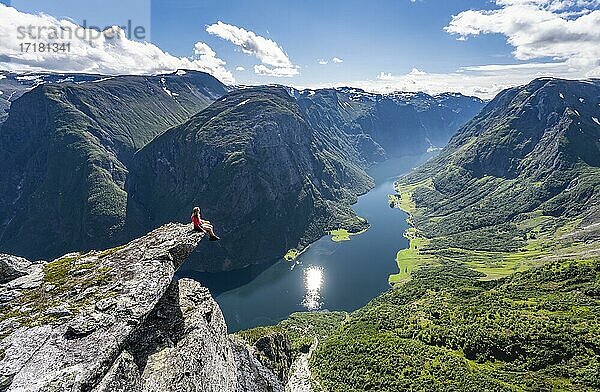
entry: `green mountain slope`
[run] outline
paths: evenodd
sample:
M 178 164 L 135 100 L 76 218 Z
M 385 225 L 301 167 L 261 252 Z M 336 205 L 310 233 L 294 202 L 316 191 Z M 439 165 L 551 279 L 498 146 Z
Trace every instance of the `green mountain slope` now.
M 349 206 L 358 194 L 366 192 L 373 184 L 362 168 L 360 154 L 340 133 L 325 133 L 311 127 L 296 100 L 281 87 L 257 87 L 238 90 L 225 96 L 181 126 L 173 128 L 158 137 L 136 154 L 128 181 L 128 231 L 137 233 L 173 219 L 187 220 L 194 205 L 202 206 L 204 216 L 213 221 L 224 239 L 214 246 L 201 249 L 203 259 L 194 265 L 200 270 L 215 271 L 232 269 L 281 257 L 290 248 L 303 247 L 322 236 L 325 230 L 342 226 L 355 231 L 365 227 L 365 222 L 356 217 Z
M 287 333 L 297 346 L 318 338 L 320 342 L 310 361 L 314 384 L 328 391 L 386 391 L 409 390 L 446 391 L 590 391 L 600 390 L 600 258 L 598 198 L 600 191 L 600 81 L 536 80 L 525 86 L 504 91 L 458 132 L 446 148 L 435 158 L 397 182 L 398 194 L 390 197 L 390 203 L 409 212 L 409 220 L 414 227 L 407 232 L 411 248 L 398 252 L 399 273 L 391 278 L 394 288 L 329 328 L 329 332 L 304 330 L 298 314 L 273 328 Z M 300 338 L 289 332 L 299 328 L 307 332 Z M 265 332 L 255 330 L 241 333 L 246 336 Z M 331 318 L 324 312 L 323 322 Z
M 431 149 L 443 147 L 459 128 L 481 110 L 485 103 L 478 98 L 449 93 L 433 96 L 423 93 L 405 93 L 375 94 L 352 88 L 338 88 L 334 89 L 308 90 L 296 94 L 300 105 L 307 114 L 309 120 L 313 126 L 328 128 L 335 127 L 355 139 L 355 143 L 371 150 L 371 158 L 375 161 L 387 157 L 419 154 Z M 377 148 L 368 147 L 373 142 Z
M 227 202 L 222 194 L 236 187 L 223 183 L 204 193 L 202 186 L 215 167 L 213 162 L 189 163 L 187 156 L 175 171 L 194 177 L 200 172 L 199 189 L 181 187 L 178 179 L 175 188 L 183 188 L 172 205 L 166 192 L 158 182 L 152 182 L 153 195 L 143 196 L 144 189 L 135 187 L 135 198 L 131 203 L 129 225 L 125 228 L 127 196 L 125 185 L 134 153 L 167 129 L 184 122 L 227 92 L 225 86 L 209 75 L 190 71 L 179 71 L 173 74 L 149 77 L 125 76 L 101 78 L 97 75 L 33 74 L 29 75 L 0 74 L 0 88 L 12 97 L 2 104 L 10 108 L 5 122 L 0 125 L 0 153 L 7 158 L 0 166 L 5 175 L 0 180 L 0 250 L 33 258 L 49 258 L 71 250 L 110 246 L 146 231 L 147 227 L 176 219 L 187 219 L 192 200 L 208 206 Z M 263 131 L 251 135 L 241 134 L 243 128 L 265 127 L 265 133 L 286 131 L 285 148 L 292 150 L 301 145 L 297 156 L 290 151 L 272 156 L 252 154 L 246 165 L 230 165 L 225 178 L 251 178 L 260 186 L 245 186 L 242 192 L 249 200 L 231 199 L 231 203 L 241 205 L 238 209 L 215 209 L 214 218 L 224 223 L 224 233 L 239 233 L 262 212 L 262 208 L 276 203 L 278 211 L 306 202 L 305 217 L 272 225 L 268 220 L 262 221 L 263 227 L 248 231 L 269 243 L 253 250 L 244 262 L 239 262 L 243 248 L 237 245 L 215 256 L 221 266 L 240 266 L 259 261 L 270 261 L 294 247 L 302 248 L 322 235 L 324 229 L 339 228 L 358 230 L 366 225 L 356 220 L 348 205 L 372 185 L 363 170 L 370 164 L 397 155 L 420 153 L 445 142 L 449 134 L 481 107 L 482 102 L 475 98 L 452 94 L 433 97 L 426 94 L 372 94 L 349 88 L 299 91 L 287 88 L 264 87 L 263 92 L 274 90 L 287 93 L 284 104 L 275 104 L 294 112 L 296 117 L 281 116 L 271 109 L 269 118 L 259 111 L 245 112 L 247 105 L 238 109 L 226 108 L 205 112 L 206 121 L 216 132 L 221 155 L 247 151 L 251 137 L 264 147 L 278 142 L 279 136 L 271 135 L 272 140 L 262 140 Z M 132 183 L 154 174 L 153 167 L 145 162 L 138 166 Z M 286 172 L 275 177 L 262 173 L 261 165 L 268 165 Z M 284 233 L 275 247 L 266 239 Z M 153 154 L 180 154 L 154 149 Z M 147 204 L 160 213 L 145 211 Z M 157 141 L 161 149 L 172 148 Z M 219 116 L 210 122 L 206 116 Z M 290 195 L 301 195 L 300 202 Z M 164 185 L 172 186 L 171 178 Z
M 213 247 L 199 250 L 203 253 L 202 261 L 193 264 L 198 270 L 221 271 L 271 261 L 285 254 L 288 249 L 300 250 L 329 230 L 341 227 L 355 231 L 364 228 L 364 222 L 357 220 L 349 206 L 358 195 L 368 190 L 373 183 L 363 170 L 371 163 L 383 160 L 389 155 L 423 152 L 429 148 L 425 127 L 420 121 L 426 116 L 443 118 L 442 110 L 451 111 L 455 122 L 479 108 L 482 101 L 469 97 L 444 97 L 453 104 L 443 105 L 428 95 L 410 95 L 412 102 L 403 96 L 381 96 L 354 89 L 293 90 L 285 87 L 271 86 L 240 89 L 222 98 L 184 125 L 166 132 L 136 154 L 128 182 L 128 231 L 135 235 L 173 219 L 189 219 L 190 208 L 196 204 L 204 208 L 206 216 L 213 219 L 226 240 Z M 406 122 L 406 112 L 419 122 L 417 133 Z M 369 127 L 358 122 L 366 115 L 380 122 Z M 390 111 L 376 110 L 381 104 L 390 104 Z M 440 113 L 426 114 L 434 106 Z M 407 139 L 409 134 L 415 135 L 417 142 Z M 442 132 L 432 128 L 431 134 Z
M 477 280 L 478 276 L 461 267 L 424 268 L 413 275 L 413 280 L 387 293 L 353 314 L 321 342 L 311 361 L 314 376 L 327 391 L 387 391 L 410 390 L 445 391 L 591 391 L 600 389 L 600 260 L 550 262 L 544 266 L 497 281 L 488 282 Z
M 538 79 L 525 86 L 504 91 L 458 133 L 440 155 L 397 183 L 399 206 L 409 211 L 416 230 L 410 233 L 413 238 L 413 251 L 399 256 L 400 266 L 404 255 L 407 263 L 439 261 L 461 261 L 491 277 L 502 276 L 563 255 L 598 256 L 600 229 L 598 222 L 600 186 L 600 81 L 581 82 L 552 79 Z
M 12 103 L 8 117 L 0 129 L 0 172 L 4 173 L 0 181 L 0 250 L 32 258 L 47 258 L 69 251 L 105 246 L 118 241 L 125 220 L 126 198 L 124 187 L 128 164 L 135 151 L 167 128 L 186 120 L 227 91 L 220 82 L 207 74 L 196 72 L 180 73 L 153 77 L 132 76 L 114 77 L 96 82 L 80 83 L 43 84 L 26 93 Z
M 0 70 L 0 124 L 7 118 L 11 103 L 28 91 L 40 84 L 44 83 L 48 83 L 52 84 L 70 82 L 78 83 L 95 81 L 104 78 L 103 75 L 75 73 L 71 74 L 67 73 L 42 73 L 30 72 L 24 74 Z

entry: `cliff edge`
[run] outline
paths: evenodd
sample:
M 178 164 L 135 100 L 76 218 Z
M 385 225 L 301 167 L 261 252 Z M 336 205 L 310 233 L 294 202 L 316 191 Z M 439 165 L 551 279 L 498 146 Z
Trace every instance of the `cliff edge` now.
M 191 225 L 169 223 L 121 247 L 82 254 L 72 253 L 50 262 L 33 262 L 14 256 L 0 254 L 0 391 L 141 391 L 284 391 L 284 381 L 268 367 L 262 364 L 256 347 L 251 347 L 229 337 L 222 313 L 207 289 L 197 282 L 189 279 L 173 280 L 175 271 L 193 251 L 204 236 L 192 231 Z

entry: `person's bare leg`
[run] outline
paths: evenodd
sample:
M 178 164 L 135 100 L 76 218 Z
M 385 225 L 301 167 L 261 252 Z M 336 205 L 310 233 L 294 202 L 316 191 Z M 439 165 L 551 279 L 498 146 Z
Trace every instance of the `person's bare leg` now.
M 211 225 L 204 225 L 203 227 L 206 232 L 208 232 L 209 235 L 211 240 L 216 239 L 220 239 L 214 232 L 213 226 Z

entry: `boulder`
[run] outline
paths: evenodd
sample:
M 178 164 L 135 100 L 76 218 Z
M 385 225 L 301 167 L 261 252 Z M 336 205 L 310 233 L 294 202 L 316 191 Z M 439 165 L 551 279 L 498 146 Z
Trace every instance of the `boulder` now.
M 15 256 L 0 253 L 0 284 L 3 284 L 20 277 L 24 276 L 28 274 L 28 269 L 33 263 L 23 258 Z

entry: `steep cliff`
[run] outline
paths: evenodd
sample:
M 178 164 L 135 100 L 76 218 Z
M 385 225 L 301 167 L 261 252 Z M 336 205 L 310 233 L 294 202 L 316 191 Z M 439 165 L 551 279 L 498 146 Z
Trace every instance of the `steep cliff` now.
M 491 251 L 513 251 L 526 246 L 531 249 L 534 241 L 544 257 L 548 251 L 556 254 L 557 245 L 567 245 L 570 254 L 594 250 L 577 242 L 579 236 L 585 234 L 586 246 L 594 239 L 600 239 L 597 223 L 600 197 L 600 81 L 574 81 L 540 77 L 526 85 L 504 90 L 471 121 L 463 127 L 438 156 L 400 181 L 399 189 L 411 193 L 418 211 L 412 213 L 413 224 L 427 237 L 436 239 L 431 243 L 435 248 L 444 249 L 448 246 Z M 565 238 L 560 234 L 569 232 L 572 227 L 577 227 L 580 233 Z
M 387 157 L 421 154 L 429 150 L 443 147 L 460 127 L 478 113 L 484 105 L 483 101 L 477 98 L 454 93 L 446 93 L 434 96 L 421 92 L 416 93 L 400 92 L 385 94 L 376 94 L 353 88 L 344 88 L 292 91 L 302 109 L 313 126 L 328 131 L 335 129 L 343 131 L 350 140 L 354 140 L 363 155 L 371 151 L 370 161 L 377 161 Z
M 261 361 L 268 353 L 279 363 L 290 363 L 286 353 L 290 343 L 279 337 L 277 346 L 251 347 L 237 339 L 228 337 L 222 313 L 206 288 L 189 279 L 173 280 L 174 272 L 200 242 L 202 235 L 192 231 L 189 225 L 167 224 L 123 246 L 102 251 L 92 251 L 84 254 L 72 253 L 50 262 L 33 262 L 7 255 L 0 255 L 0 295 L 2 299 L 0 320 L 0 391 L 153 391 L 284 391 L 285 374 L 271 370 L 271 362 Z
M 30 258 L 54 258 L 68 251 L 112 246 L 117 243 L 125 218 L 127 196 L 124 187 L 128 164 L 135 151 L 166 129 L 184 121 L 226 92 L 225 86 L 207 73 L 191 72 L 154 76 L 121 76 L 80 83 L 43 83 L 12 102 L 8 118 L 0 126 L 0 173 L 0 246 L 1 251 Z
M 192 205 L 199 205 L 207 219 L 213 219 L 224 240 L 209 249 L 203 249 L 201 261 L 195 264 L 200 270 L 217 271 L 234 269 L 279 258 L 290 248 L 305 246 L 322 236 L 324 231 L 342 227 L 357 231 L 365 227 L 364 221 L 356 217 L 349 205 L 356 200 L 356 196 L 367 191 L 374 184 L 362 167 L 359 154 L 346 139 L 344 135 L 333 130 L 326 132 L 311 126 L 295 99 L 280 87 L 252 87 L 231 92 L 180 126 L 169 129 L 135 154 L 127 182 L 128 202 L 127 210 L 128 230 L 134 233 L 169 221 L 188 219 Z

